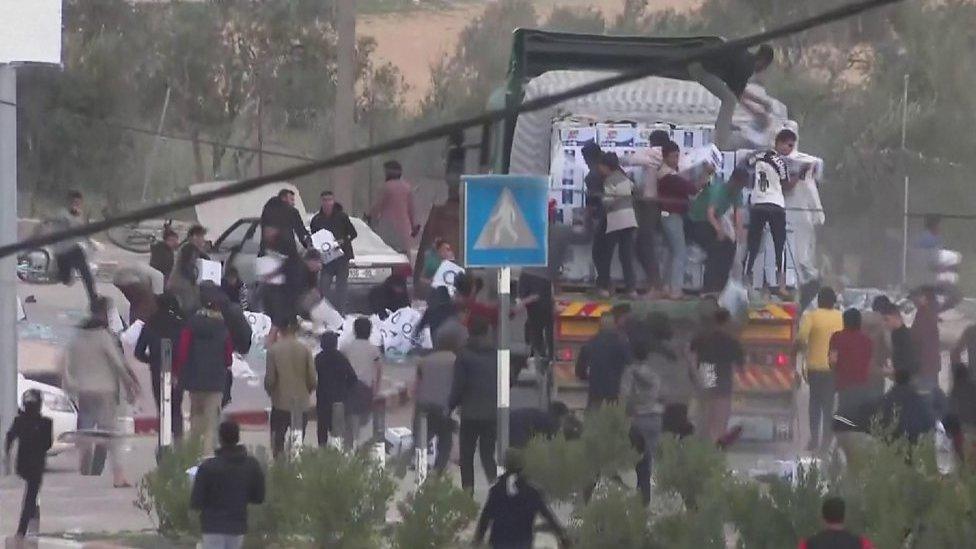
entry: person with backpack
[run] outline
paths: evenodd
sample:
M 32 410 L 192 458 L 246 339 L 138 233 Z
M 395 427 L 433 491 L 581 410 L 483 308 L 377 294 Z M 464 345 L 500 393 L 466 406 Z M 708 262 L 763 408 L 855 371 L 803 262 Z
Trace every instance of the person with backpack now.
M 851 533 L 845 526 L 845 516 L 846 508 L 844 500 L 838 497 L 831 497 L 824 500 L 822 507 L 822 517 L 825 527 L 822 531 L 815 535 L 800 541 L 797 549 L 874 549 L 874 545 L 865 537 Z
M 4 454 L 5 460 L 9 462 L 10 451 L 14 442 L 18 443 L 16 462 L 16 472 L 25 482 L 25 492 L 16 537 L 21 540 L 26 534 L 30 520 L 37 517 L 37 499 L 45 469 L 47 451 L 51 448 L 53 441 L 52 433 L 53 425 L 52 420 L 41 415 L 42 395 L 37 389 L 30 389 L 24 393 L 22 400 L 22 410 L 15 418 L 5 438 Z

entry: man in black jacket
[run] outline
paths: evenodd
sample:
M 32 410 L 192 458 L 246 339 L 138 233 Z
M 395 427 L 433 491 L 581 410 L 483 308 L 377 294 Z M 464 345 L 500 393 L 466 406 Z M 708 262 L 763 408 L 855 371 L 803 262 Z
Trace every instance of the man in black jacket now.
M 164 283 L 168 280 L 175 262 L 175 255 L 180 243 L 178 234 L 168 227 L 163 230 L 163 239 L 150 247 L 150 256 L 149 265 L 164 275 Z
M 271 198 L 264 206 L 260 220 L 262 232 L 261 245 L 259 255 L 263 255 L 266 250 L 270 249 L 287 256 L 297 255 L 297 249 L 294 236 L 298 239 L 305 248 L 311 247 L 311 237 L 305 226 L 301 213 L 297 210 L 295 204 L 296 200 L 294 191 L 287 189 L 282 189 L 277 196 Z
M 576 363 L 576 375 L 581 380 L 588 380 L 588 392 L 587 409 L 597 408 L 606 403 L 616 402 L 619 396 L 621 376 L 626 365 L 630 362 L 631 354 L 628 341 L 616 324 L 611 314 L 604 314 L 600 320 L 600 331 L 581 348 Z
M 462 488 L 471 493 L 474 487 L 474 448 L 478 447 L 486 477 L 489 483 L 494 482 L 497 474 L 495 457 L 497 398 L 497 356 L 495 347 L 488 337 L 490 328 L 488 320 L 482 317 L 472 317 L 469 326 L 469 340 L 467 346 L 459 354 L 456 360 L 453 384 L 449 404 L 451 410 L 460 406 L 459 450 Z
M 5 459 L 9 459 L 9 454 L 14 441 L 18 441 L 18 449 L 16 461 L 16 472 L 26 483 L 23 505 L 17 532 L 18 539 L 25 537 L 29 521 L 37 515 L 37 498 L 45 469 L 46 453 L 52 446 L 52 420 L 41 415 L 42 396 L 38 390 L 32 389 L 25 392 L 22 401 L 23 411 L 15 418 L 6 436 L 4 452 Z
M 352 242 L 358 235 L 349 217 L 345 212 L 342 205 L 336 202 L 332 191 L 323 191 L 321 195 L 321 206 L 319 212 L 311 219 L 310 228 L 312 234 L 324 229 L 330 231 L 343 252 L 342 256 L 325 264 L 320 272 L 318 285 L 321 295 L 329 301 L 338 312 L 343 313 L 346 305 L 346 295 L 350 261 L 354 256 Z M 335 288 L 334 294 L 331 288 L 334 280 Z
M 200 512 L 203 549 L 239 549 L 243 544 L 244 535 L 247 531 L 247 504 L 262 504 L 265 498 L 265 483 L 263 470 L 255 458 L 248 455 L 246 450 L 240 443 L 240 428 L 234 421 L 225 421 L 219 427 L 220 447 L 213 458 L 207 459 L 199 467 L 194 480 L 191 497 L 191 508 Z

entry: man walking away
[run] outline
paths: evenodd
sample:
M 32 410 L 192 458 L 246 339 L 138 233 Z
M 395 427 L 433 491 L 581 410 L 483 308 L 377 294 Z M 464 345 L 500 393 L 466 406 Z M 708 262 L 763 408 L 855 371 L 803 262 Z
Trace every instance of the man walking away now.
M 317 432 L 318 446 L 322 448 L 327 446 L 330 432 L 334 437 L 343 433 L 336 433 L 333 428 L 333 408 L 335 403 L 341 402 L 345 403 L 356 386 L 358 382 L 355 372 L 346 357 L 338 349 L 338 335 L 333 332 L 325 332 L 320 339 L 321 351 L 315 356 L 315 367 L 317 376 L 316 397 Z
M 862 331 L 870 338 L 872 345 L 871 364 L 869 370 L 869 394 L 875 400 L 879 400 L 884 393 L 887 365 L 891 355 L 891 341 L 885 325 L 884 318 L 882 313 L 890 302 L 886 296 L 880 295 L 873 300 L 871 310 L 866 312 L 862 313 Z
M 645 506 L 650 502 L 650 477 L 653 458 L 661 432 L 664 407 L 660 394 L 661 380 L 659 373 L 661 367 L 653 365 L 651 361 L 662 357 L 651 357 L 651 344 L 645 339 L 633 342 L 634 361 L 629 364 L 624 371 L 621 383 L 621 400 L 631 421 L 631 439 L 641 456 L 636 468 L 638 488 Z
M 830 369 L 829 360 L 829 346 L 831 337 L 843 328 L 842 313 L 835 309 L 836 295 L 831 287 L 823 287 L 818 294 L 818 308 L 804 313 L 801 319 L 797 344 L 804 351 L 805 365 L 803 369 L 804 378 L 809 385 L 809 411 L 810 439 L 807 450 L 813 452 L 829 445 L 829 431 L 833 415 L 835 390 L 833 374 Z
M 175 254 L 179 246 L 179 237 L 177 233 L 168 227 L 163 230 L 163 239 L 153 244 L 150 248 L 150 256 L 149 265 L 164 275 L 164 283 L 168 281 L 171 272 L 175 261 Z
M 449 409 L 461 408 L 459 437 L 461 482 L 463 489 L 473 494 L 474 486 L 474 453 L 478 447 L 486 478 L 489 483 L 494 482 L 497 473 L 495 456 L 497 396 L 497 356 L 494 344 L 489 339 L 490 326 L 487 320 L 481 317 L 472 317 L 469 323 L 470 338 L 467 345 L 458 355 L 455 366 Z
M 321 296 L 329 301 L 335 309 L 341 313 L 345 310 L 350 261 L 354 258 L 352 242 L 358 235 L 348 215 L 344 210 L 342 205 L 336 202 L 332 191 L 323 191 L 321 195 L 321 204 L 319 212 L 311 219 L 310 230 L 312 234 L 324 229 L 330 231 L 344 254 L 324 265 L 319 276 L 318 286 Z M 333 282 L 335 287 L 333 292 Z
M 680 147 L 672 141 L 662 146 L 663 164 L 658 175 L 658 196 L 662 212 L 662 227 L 671 252 L 669 276 L 666 282 L 670 299 L 681 299 L 683 295 L 684 280 L 688 256 L 687 245 L 684 227 L 691 197 L 701 189 L 711 175 L 710 169 L 704 172 L 705 179 L 697 182 L 690 181 L 678 174 L 680 155 Z
M 46 466 L 46 454 L 53 444 L 52 434 L 53 424 L 51 419 L 41 415 L 42 396 L 39 390 L 32 389 L 25 392 L 22 398 L 22 409 L 6 434 L 4 450 L 5 461 L 9 462 L 11 448 L 14 442 L 18 443 L 16 463 L 16 474 L 25 481 L 25 490 L 22 509 L 16 535 L 21 540 L 26 534 L 30 520 L 37 517 L 37 499 Z
M 729 51 L 721 56 L 690 65 L 688 69 L 690 74 L 694 78 L 720 100 L 721 104 L 715 125 L 715 143 L 722 151 L 732 148 L 731 138 L 733 113 L 741 98 L 746 105 L 748 101 L 758 102 L 759 98 L 748 92 L 746 88 L 753 75 L 763 72 L 771 65 L 774 59 L 774 50 L 767 44 L 762 44 L 754 54 L 743 48 Z
M 890 331 L 891 351 L 891 369 L 888 373 L 896 373 L 900 371 L 906 371 L 911 378 L 919 371 L 919 362 L 909 328 L 905 326 L 901 312 L 895 304 L 888 302 L 883 308 L 882 314 L 886 328 Z
M 750 198 L 751 203 L 747 238 L 747 255 L 745 261 L 744 278 L 751 286 L 754 265 L 762 240 L 763 232 L 768 224 L 772 237 L 777 269 L 777 283 L 780 296 L 785 295 L 786 289 L 785 263 L 786 227 L 785 199 L 784 194 L 790 182 L 786 164 L 781 154 L 774 150 L 769 150 L 749 160 L 755 171 Z M 777 134 L 774 146 L 778 149 L 796 141 L 796 134 L 785 128 Z
M 860 405 L 871 400 L 870 381 L 870 373 L 872 350 L 872 341 L 861 329 L 862 320 L 860 311 L 852 308 L 843 313 L 843 329 L 832 335 L 829 346 L 829 359 L 838 396 L 838 410 L 856 409 Z
M 600 331 L 583 345 L 578 355 L 575 369 L 576 377 L 582 381 L 588 381 L 588 390 L 587 409 L 597 408 L 606 403 L 615 403 L 619 397 L 621 377 L 624 369 L 631 359 L 631 351 L 627 340 L 617 328 L 611 314 L 604 314 L 600 319 Z
M 367 317 L 358 317 L 353 324 L 353 328 L 355 339 L 344 345 L 341 350 L 349 361 L 357 376 L 358 380 L 357 387 L 350 396 L 346 410 L 346 417 L 353 443 L 358 435 L 360 428 L 365 422 L 374 402 L 381 388 L 382 372 L 382 355 L 379 349 L 369 341 L 372 330 L 372 323 Z
M 934 288 L 930 286 L 924 286 L 914 291 L 911 297 L 916 307 L 916 314 L 910 331 L 913 344 L 919 364 L 919 370 L 916 379 L 916 384 L 921 391 L 926 392 L 941 391 L 938 384 L 941 367 L 941 358 L 939 320 L 939 310 Z
M 370 211 L 370 217 L 377 227 L 377 231 L 384 241 L 399 252 L 408 254 L 413 245 L 413 240 L 420 231 L 420 226 L 416 221 L 412 186 L 407 180 L 403 179 L 403 170 L 401 165 L 396 159 L 384 163 L 385 181 L 379 196 Z
M 874 545 L 864 536 L 856 535 L 848 531 L 845 526 L 845 517 L 846 507 L 843 499 L 836 497 L 829 497 L 822 504 L 822 518 L 825 524 L 825 529 L 815 535 L 800 542 L 797 549 L 873 549 Z
M 697 368 L 697 377 L 702 390 L 703 426 L 711 442 L 718 442 L 726 433 L 731 410 L 731 398 L 733 383 L 733 369 L 742 369 L 744 362 L 744 352 L 741 344 L 731 333 L 731 315 L 726 309 L 719 309 L 714 315 L 713 326 L 694 338 L 691 343 L 692 362 Z
M 552 332 L 554 311 L 553 284 L 548 270 L 544 268 L 523 268 L 518 283 L 519 298 L 517 303 L 526 309 L 525 340 L 529 346 L 531 353 L 536 356 L 549 357 L 553 356 L 553 336 Z
M 165 293 L 157 297 L 157 310 L 148 320 L 142 328 L 133 353 L 137 360 L 149 365 L 153 394 L 157 412 L 160 410 L 160 395 L 162 375 L 162 341 L 167 338 L 172 346 L 178 343 L 184 320 L 178 302 L 171 294 Z M 171 397 L 172 434 L 175 440 L 181 439 L 183 434 L 182 390 L 174 378 Z
M 460 323 L 451 323 L 434 332 L 434 352 L 420 358 L 417 365 L 415 422 L 421 413 L 426 414 L 428 427 L 428 441 L 417 441 L 422 444 L 427 444 L 435 435 L 438 440 L 434 470 L 440 472 L 445 470 L 452 452 L 454 425 L 448 410 L 457 354 L 464 345 L 467 337 L 466 331 Z M 418 431 L 415 423 L 414 433 Z
M 200 443 L 203 457 L 211 455 L 214 447 L 213 441 L 218 425 L 221 406 L 227 380 L 227 373 L 232 364 L 233 343 L 219 308 L 216 292 L 207 292 L 203 307 L 190 317 L 182 331 L 175 355 L 174 374 L 179 377 L 183 389 L 190 394 L 190 434 L 193 441 Z
M 267 362 L 264 386 L 272 402 L 270 422 L 273 456 L 277 457 L 284 449 L 286 435 L 291 427 L 293 412 L 301 413 L 301 429 L 303 441 L 307 422 L 307 411 L 310 405 L 309 396 L 316 389 L 317 377 L 312 352 L 296 338 L 297 324 L 293 321 L 281 333 L 280 338 L 267 350 Z
M 537 516 L 541 515 L 555 533 L 562 546 L 568 546 L 569 541 L 557 519 L 546 503 L 540 491 L 529 483 L 522 472 L 524 465 L 521 456 L 517 450 L 509 450 L 505 456 L 505 472 L 489 490 L 488 496 L 478 522 L 474 540 L 476 546 L 481 544 L 487 531 L 491 529 L 489 536 L 489 545 L 494 549 L 529 549 L 533 548 L 534 526 Z
M 693 200 L 688 215 L 691 222 L 691 237 L 707 254 L 702 292 L 706 294 L 718 294 L 723 290 L 729 277 L 735 256 L 737 235 L 742 234 L 742 190 L 748 181 L 748 172 L 743 168 L 735 168 L 726 184 L 716 181 L 704 188 L 700 194 Z M 726 225 L 723 218 L 731 208 L 734 223 Z
M 71 285 L 76 270 L 81 277 L 89 300 L 89 305 L 93 305 L 97 296 L 94 279 L 83 247 L 85 243 L 94 247 L 93 241 L 86 237 L 72 237 L 53 244 L 59 279 L 64 285 Z M 83 209 L 84 203 L 82 194 L 77 191 L 69 191 L 68 196 L 68 202 L 67 207 L 59 211 L 52 224 L 60 231 L 70 230 L 79 228 L 88 223 L 88 219 Z
M 215 456 L 204 461 L 199 467 L 194 479 L 191 496 L 191 508 L 200 512 L 200 519 L 203 549 L 241 549 L 247 530 L 247 506 L 251 504 L 258 505 L 263 503 L 265 498 L 265 485 L 264 472 L 255 458 L 249 456 L 244 446 L 240 445 L 240 427 L 232 421 L 225 421 L 219 427 L 220 447 Z
M 272 250 L 288 257 L 297 255 L 296 237 L 305 248 L 311 247 L 311 236 L 305 227 L 302 215 L 297 209 L 295 192 L 286 188 L 280 190 L 276 196 L 269 199 L 263 208 L 260 220 L 262 234 L 259 255 L 263 255 L 268 250 Z

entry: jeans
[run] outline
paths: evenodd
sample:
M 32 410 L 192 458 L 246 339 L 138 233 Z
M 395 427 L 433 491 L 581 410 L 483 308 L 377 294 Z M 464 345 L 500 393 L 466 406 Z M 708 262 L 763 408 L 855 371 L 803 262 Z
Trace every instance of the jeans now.
M 201 443 L 202 456 L 209 457 L 213 454 L 215 440 L 219 422 L 221 401 L 223 396 L 222 392 L 210 392 L 190 391 L 190 438 Z
M 635 274 L 633 265 L 634 239 L 636 228 L 628 228 L 605 234 L 603 255 L 599 258 L 603 262 L 597 265 L 597 287 L 606 290 L 612 290 L 612 282 L 610 276 L 611 264 L 615 247 L 617 249 L 623 273 L 626 289 L 629 293 L 635 290 Z
M 833 419 L 835 390 L 833 373 L 829 371 L 808 371 L 808 381 L 810 390 L 809 405 L 810 448 L 827 447 L 830 438 L 831 428 Z
M 17 531 L 17 535 L 21 536 L 25 536 L 28 528 L 29 522 L 37 516 L 38 507 L 37 506 L 37 500 L 43 476 L 39 475 L 37 477 L 24 479 L 26 483 L 21 513 Z
M 778 276 L 782 277 L 784 273 L 785 261 L 784 251 L 786 240 L 786 216 L 785 209 L 775 204 L 757 204 L 750 209 L 747 242 L 748 251 L 745 266 L 746 279 L 749 280 L 762 240 L 763 231 L 766 225 L 769 225 L 773 240 Z
M 635 247 L 637 259 L 645 273 L 648 290 L 657 289 L 661 286 L 661 279 L 656 250 L 656 235 L 660 222 L 660 212 L 656 203 L 643 201 L 637 201 L 635 205 L 635 212 L 638 224 Z
M 431 404 L 417 404 L 417 411 L 426 414 L 427 420 L 427 445 L 434 436 L 438 438 L 434 470 L 438 472 L 444 472 L 449 462 L 453 445 L 453 439 L 454 423 L 443 407 Z M 419 433 L 419 413 L 415 418 L 414 433 Z
M 539 315 L 528 312 L 524 328 L 525 340 L 531 353 L 537 356 L 553 357 L 553 336 L 552 332 L 553 324 L 553 320 L 551 315 Z
M 66 285 L 71 283 L 73 271 L 77 271 L 81 277 L 89 300 L 89 304 L 93 304 L 97 296 L 94 279 L 89 266 L 85 252 L 80 245 L 76 245 L 67 251 L 57 254 L 56 258 L 59 280 Z
M 117 432 L 117 408 L 119 403 L 117 394 L 107 393 L 79 393 L 78 398 L 78 430 L 95 430 L 113 432 Z M 117 476 L 122 474 L 122 465 L 118 437 L 111 437 L 106 444 L 113 472 Z M 79 449 L 82 456 L 90 454 L 91 442 L 79 443 Z
M 202 534 L 202 549 L 239 549 L 243 547 L 244 535 L 207 534 Z
M 719 293 L 724 289 L 730 274 L 736 250 L 736 244 L 729 239 L 720 240 L 714 227 L 708 222 L 694 222 L 691 226 L 692 239 L 703 248 L 707 255 L 702 289 L 704 293 Z
M 318 286 L 321 296 L 329 301 L 332 305 L 340 314 L 344 312 L 346 305 L 349 270 L 349 259 L 346 257 L 341 257 L 325 265 L 324 265 L 319 275 Z
M 497 468 L 495 456 L 496 436 L 496 420 L 487 420 L 462 419 L 460 423 L 459 436 L 460 468 L 462 488 L 470 492 L 474 489 L 474 454 L 477 446 L 488 483 L 493 483 L 497 475 Z
M 284 451 L 286 436 L 292 426 L 291 421 L 291 411 L 272 408 L 270 414 L 269 420 L 272 445 L 272 456 L 276 457 Z M 301 426 L 302 440 L 304 440 L 305 432 L 308 420 L 307 414 L 303 412 L 301 415 Z
M 651 470 L 654 454 L 657 448 L 662 428 L 662 417 L 658 413 L 633 416 L 630 435 L 633 446 L 642 455 L 636 466 L 637 484 L 643 501 L 646 506 L 650 501 L 650 488 Z
M 684 231 L 684 215 L 672 214 L 662 217 L 662 225 L 664 233 L 671 251 L 669 276 L 667 280 L 670 290 L 674 294 L 680 293 L 684 286 L 684 278 L 688 257 Z

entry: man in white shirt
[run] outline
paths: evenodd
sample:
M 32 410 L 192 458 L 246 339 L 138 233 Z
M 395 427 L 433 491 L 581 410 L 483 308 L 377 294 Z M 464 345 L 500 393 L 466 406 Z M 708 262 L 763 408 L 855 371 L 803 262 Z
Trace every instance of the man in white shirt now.
M 794 150 L 797 137 L 793 130 L 785 129 L 776 134 L 775 149 L 760 154 L 750 160 L 755 170 L 750 200 L 750 207 L 745 266 L 745 280 L 751 280 L 754 264 L 761 243 L 764 229 L 768 224 L 773 239 L 777 268 L 777 280 L 780 296 L 786 293 L 785 260 L 784 251 L 786 240 L 786 219 L 784 191 L 791 190 L 796 181 L 791 182 L 783 156 Z
M 625 166 L 641 166 L 643 170 L 643 177 L 638 190 L 635 210 L 638 226 L 635 250 L 638 261 L 645 273 L 648 292 L 653 293 L 661 290 L 661 280 L 655 248 L 656 234 L 660 226 L 660 211 L 657 201 L 657 183 L 658 173 L 663 163 L 662 146 L 670 141 L 668 133 L 663 130 L 654 130 L 649 137 L 649 148 L 636 150 L 633 155 L 624 155 L 620 163 Z
M 365 423 L 366 416 L 371 408 L 373 401 L 379 392 L 382 375 L 381 351 L 369 341 L 372 329 L 372 322 L 367 317 L 359 317 L 354 321 L 353 328 L 355 339 L 342 346 L 341 353 L 346 357 L 356 374 L 359 381 L 347 404 L 347 425 L 353 445 L 359 431 L 359 427 Z

